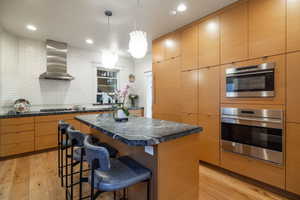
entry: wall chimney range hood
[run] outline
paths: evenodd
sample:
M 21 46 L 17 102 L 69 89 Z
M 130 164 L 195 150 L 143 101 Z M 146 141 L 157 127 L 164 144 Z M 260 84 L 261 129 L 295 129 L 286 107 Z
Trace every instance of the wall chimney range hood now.
M 46 50 L 47 66 L 47 70 L 45 73 L 41 74 L 39 78 L 42 79 L 62 80 L 69 81 L 74 79 L 74 77 L 68 74 L 67 71 L 67 51 L 68 53 L 67 44 L 65 43 L 59 42 L 51 40 L 46 40 Z

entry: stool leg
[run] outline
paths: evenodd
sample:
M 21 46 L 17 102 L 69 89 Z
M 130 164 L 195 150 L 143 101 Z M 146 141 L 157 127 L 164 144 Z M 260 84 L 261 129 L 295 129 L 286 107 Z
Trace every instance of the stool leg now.
M 66 190 L 65 188 L 66 194 L 66 199 L 68 199 L 68 148 L 66 148 L 65 151 L 65 184 Z
M 151 188 L 150 185 L 151 187 L 150 180 L 148 180 L 147 183 L 147 200 L 150 200 L 150 196 L 151 190 L 150 192 Z
M 74 168 L 73 170 L 74 166 L 73 168 L 74 163 L 73 160 L 74 162 L 73 158 L 73 154 L 74 148 L 72 145 L 71 150 L 71 173 L 70 171 L 71 175 L 71 200 L 73 200 L 73 187 L 74 181 L 73 183 L 73 178 Z
M 82 197 L 82 180 L 83 166 L 83 154 L 84 150 L 82 147 L 81 151 L 80 164 L 80 169 L 79 174 L 80 172 L 79 185 L 79 199 L 83 198 Z
M 90 199 L 93 200 L 94 200 L 94 166 L 92 166 L 91 177 L 91 186 Z
M 57 136 L 58 151 L 58 158 L 57 156 L 58 160 L 58 175 L 60 178 L 61 174 L 61 171 L 60 173 L 61 168 L 59 167 L 61 167 L 60 163 L 61 165 L 60 160 L 60 128 L 58 128 L 58 133 L 57 134 L 58 138 Z
M 116 191 L 114 191 L 114 200 L 116 200 Z

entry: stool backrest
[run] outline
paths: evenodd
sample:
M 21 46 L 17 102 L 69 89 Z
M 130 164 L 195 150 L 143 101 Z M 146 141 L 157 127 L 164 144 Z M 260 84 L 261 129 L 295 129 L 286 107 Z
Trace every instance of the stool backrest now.
M 75 129 L 71 126 L 69 126 L 67 130 L 67 132 L 70 142 L 71 140 L 72 145 L 79 147 L 83 147 L 84 145 L 84 140 L 86 136 L 86 135 L 82 133 L 78 130 L 73 130 Z
M 61 134 L 66 134 L 67 130 L 70 125 L 64 121 L 62 120 L 60 120 L 58 124 L 58 130 L 60 133 Z
M 110 158 L 108 150 L 104 147 L 98 146 L 94 144 L 93 143 L 93 139 L 91 136 L 87 136 L 84 141 L 85 151 L 86 155 L 86 159 L 91 167 L 94 169 L 98 169 L 104 171 L 109 171 L 110 169 Z

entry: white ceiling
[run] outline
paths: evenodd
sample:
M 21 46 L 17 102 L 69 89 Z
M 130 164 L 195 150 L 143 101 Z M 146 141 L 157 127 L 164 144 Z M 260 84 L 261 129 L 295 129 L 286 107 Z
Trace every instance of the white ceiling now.
M 7 31 L 20 36 L 31 38 L 39 40 L 52 39 L 65 42 L 72 46 L 98 51 L 111 48 L 118 50 L 121 55 L 128 55 L 127 51 L 129 38 L 129 32 L 133 29 L 134 19 L 138 19 L 137 23 L 139 27 L 148 33 L 149 43 L 153 39 L 159 36 L 174 30 L 197 19 L 236 1 L 237 0 L 140 0 L 142 8 L 140 8 L 138 15 L 136 14 L 137 0 L 0 0 L 0 23 Z M 186 12 L 173 17 L 170 13 L 181 2 L 187 3 L 188 8 Z M 113 15 L 111 18 L 111 30 L 110 35 L 107 23 L 107 18 L 103 15 L 106 9 L 113 10 Z M 35 32 L 30 32 L 24 27 L 28 24 L 34 24 L 39 29 Z M 88 45 L 84 42 L 86 38 L 91 38 L 95 41 L 94 45 Z

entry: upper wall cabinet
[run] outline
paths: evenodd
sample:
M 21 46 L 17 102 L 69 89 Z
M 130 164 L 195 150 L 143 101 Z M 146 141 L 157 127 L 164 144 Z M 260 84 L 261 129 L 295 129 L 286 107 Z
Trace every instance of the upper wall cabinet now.
M 244 60 L 248 58 L 248 1 L 243 1 L 239 3 L 230 8 L 220 15 L 220 24 L 221 30 L 220 28 L 221 46 L 221 62 L 222 64 L 234 62 Z
M 300 0 L 288 0 L 287 3 L 287 51 L 291 51 L 300 50 L 300 36 L 299 38 L 300 30 Z
M 286 14 L 286 0 L 249 0 L 249 54 L 250 58 L 255 58 L 273 55 L 279 54 L 285 52 L 286 30 L 285 26 Z
M 299 78 L 300 70 L 300 65 L 299 67 L 300 59 L 300 52 L 295 52 L 297 53 L 291 53 L 287 55 L 287 121 L 289 122 L 293 122 L 300 123 L 300 114 L 299 116 L 300 110 L 300 105 L 299 107 L 300 97 L 299 88 L 300 82 Z
M 196 68 L 198 67 L 198 26 L 196 25 L 194 25 L 182 31 L 181 36 L 181 70 L 186 70 Z
M 194 113 L 194 114 L 198 113 L 198 70 L 192 70 L 194 71 L 189 71 L 181 72 L 181 96 L 180 94 L 181 100 L 181 112 L 183 113 L 187 113 L 191 114 Z
M 165 59 L 172 59 L 176 57 L 180 56 L 181 52 L 180 43 L 180 32 L 174 32 L 167 35 L 164 40 L 165 52 Z
M 199 24 L 199 31 L 198 38 L 199 44 L 198 48 L 199 54 L 199 58 L 198 63 L 199 67 L 203 67 L 219 65 L 220 63 L 220 43 L 219 38 L 220 40 L 219 16 L 218 16 L 207 19 Z
M 157 64 L 155 64 L 154 77 L 155 75 L 154 90 L 154 113 L 164 114 L 168 114 L 172 115 L 174 114 L 178 114 L 178 109 L 180 106 L 180 99 L 178 93 L 180 90 L 180 58 L 178 58 L 167 60 Z
M 162 62 L 165 58 L 165 53 L 164 42 L 164 38 L 160 38 L 158 39 L 153 41 L 152 44 L 152 61 L 153 63 L 157 63 Z

